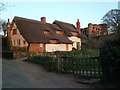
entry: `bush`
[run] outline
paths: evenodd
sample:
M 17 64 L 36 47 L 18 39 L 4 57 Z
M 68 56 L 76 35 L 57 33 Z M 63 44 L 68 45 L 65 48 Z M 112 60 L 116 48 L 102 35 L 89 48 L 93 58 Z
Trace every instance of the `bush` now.
M 114 39 L 107 41 L 103 44 L 105 45 L 100 49 L 100 57 L 101 63 L 103 70 L 103 80 L 107 81 L 108 82 L 115 82 L 120 81 L 120 39 Z
M 53 60 L 56 60 L 52 57 L 46 56 L 31 56 L 33 57 L 29 57 L 27 61 L 33 62 L 39 64 L 44 67 L 47 71 L 54 71 L 55 69 L 55 61 Z
M 87 48 L 85 49 L 78 50 L 74 51 L 71 51 L 61 52 L 61 55 L 64 56 L 69 56 L 82 57 L 95 57 L 99 56 L 99 49 L 95 48 Z

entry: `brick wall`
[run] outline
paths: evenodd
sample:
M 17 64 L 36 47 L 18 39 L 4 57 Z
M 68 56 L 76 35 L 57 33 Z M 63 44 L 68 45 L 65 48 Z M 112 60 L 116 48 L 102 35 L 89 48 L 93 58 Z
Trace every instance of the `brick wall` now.
M 39 52 L 37 51 L 43 52 L 45 49 L 45 44 L 40 43 L 42 44 L 41 47 L 39 43 L 30 43 L 29 47 L 29 51 L 32 52 Z M 42 47 L 42 45 L 43 45 L 43 46 Z
M 107 35 L 108 33 L 107 29 L 107 25 L 105 24 L 90 24 L 92 23 L 88 24 L 88 36 L 91 37 L 98 36 Z

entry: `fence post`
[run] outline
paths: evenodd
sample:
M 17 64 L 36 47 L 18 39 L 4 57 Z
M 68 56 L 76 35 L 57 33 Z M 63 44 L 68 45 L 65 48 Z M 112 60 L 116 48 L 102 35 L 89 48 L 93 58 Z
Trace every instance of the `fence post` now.
M 56 63 L 57 67 L 57 70 L 58 72 L 62 72 L 62 59 L 58 54 L 56 58 L 57 64 Z

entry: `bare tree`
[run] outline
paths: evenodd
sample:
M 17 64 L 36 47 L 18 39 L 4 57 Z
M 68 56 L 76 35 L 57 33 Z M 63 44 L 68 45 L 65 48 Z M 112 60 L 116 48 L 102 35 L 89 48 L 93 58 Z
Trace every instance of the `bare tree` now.
M 0 12 L 4 10 L 6 7 L 4 3 L 0 3 Z
M 6 35 L 7 31 L 7 26 L 6 21 L 3 21 L 2 24 L 2 29 L 4 33 L 4 37 Z
M 108 27 L 108 31 L 114 33 L 118 32 L 116 31 L 119 30 L 120 26 L 120 9 L 113 9 L 111 10 L 105 14 L 103 18 L 102 19 L 102 23 L 106 23 Z
M 7 26 L 6 25 L 6 21 L 1 20 L 1 17 L 0 19 L 0 32 L 4 31 L 2 32 L 4 32 L 4 37 L 6 34 Z M 5 10 L 6 6 L 4 3 L 0 3 L 0 15 L 2 11 Z

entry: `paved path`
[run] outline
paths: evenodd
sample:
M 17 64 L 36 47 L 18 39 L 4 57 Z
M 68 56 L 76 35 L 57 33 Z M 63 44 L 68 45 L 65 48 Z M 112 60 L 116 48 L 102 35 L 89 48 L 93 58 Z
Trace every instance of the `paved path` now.
M 92 88 L 91 85 L 85 84 L 76 83 L 74 77 L 72 75 L 64 74 L 58 74 L 54 72 L 48 72 L 43 69 L 45 68 L 43 68 L 39 65 L 24 61 L 20 59 L 18 60 L 11 60 L 3 59 L 2 63 L 3 69 L 2 68 L 3 72 L 2 70 L 3 81 L 2 84 L 3 88 Z

